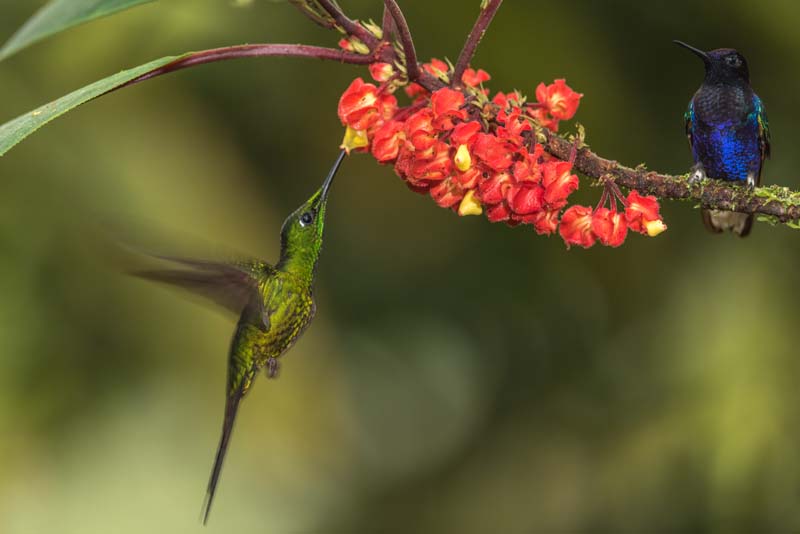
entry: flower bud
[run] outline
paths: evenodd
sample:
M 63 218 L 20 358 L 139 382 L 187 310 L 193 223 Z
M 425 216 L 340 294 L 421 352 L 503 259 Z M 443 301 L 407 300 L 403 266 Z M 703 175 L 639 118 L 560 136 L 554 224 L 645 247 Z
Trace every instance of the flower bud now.
M 462 199 L 458 209 L 458 213 L 460 216 L 475 215 L 481 215 L 483 212 L 482 206 L 479 200 L 475 196 L 475 190 L 469 190 Z
M 347 126 L 343 140 L 340 148 L 344 149 L 349 156 L 351 150 L 367 147 L 369 143 L 366 130 L 356 130 L 349 126 Z
M 461 144 L 458 148 L 454 157 L 454 163 L 457 169 L 462 172 L 469 170 L 472 164 L 471 157 L 467 145 Z

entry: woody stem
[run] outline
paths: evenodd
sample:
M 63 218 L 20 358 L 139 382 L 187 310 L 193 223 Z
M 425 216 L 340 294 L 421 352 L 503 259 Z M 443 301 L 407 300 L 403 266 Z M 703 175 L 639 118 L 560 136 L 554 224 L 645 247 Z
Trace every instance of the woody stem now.
M 415 48 L 409 27 L 403 14 L 396 0 L 384 0 L 385 9 L 389 12 L 393 20 L 401 42 L 405 56 L 405 63 L 409 80 L 416 81 L 420 78 L 420 71 L 417 59 Z
M 337 61 L 343 63 L 364 65 L 369 64 L 373 61 L 371 57 L 339 50 L 315 46 L 291 44 L 257 44 L 253 45 L 240 45 L 206 50 L 192 53 L 178 60 L 148 72 L 132 80 L 118 88 L 126 87 L 165 74 L 202 64 L 247 57 L 268 57 L 272 56 L 295 57 L 304 57 L 317 59 Z
M 482 10 L 466 40 L 455 66 L 452 83 L 456 84 L 460 84 L 463 73 L 468 68 L 477 48 L 487 29 L 504 0 L 490 0 Z
M 769 216 L 782 223 L 794 222 L 800 220 L 800 192 L 791 191 L 787 188 L 761 187 L 751 190 L 746 187 L 718 180 L 706 180 L 700 183 L 690 183 L 687 175 L 679 176 L 664 174 L 642 168 L 633 169 L 622 165 L 615 161 L 603 158 L 585 147 L 578 150 L 575 162 L 575 169 L 591 178 L 600 179 L 607 175 L 613 178 L 616 185 L 635 190 L 644 195 L 653 195 L 662 199 L 692 200 L 707 208 L 757 214 Z M 547 152 L 559 159 L 568 161 L 573 147 L 573 143 L 543 128 L 544 141 L 543 146 Z
M 346 16 L 336 3 L 331 0 L 315 0 L 334 20 L 347 34 L 356 37 L 372 49 L 377 45 L 378 39 L 370 33 L 360 24 Z

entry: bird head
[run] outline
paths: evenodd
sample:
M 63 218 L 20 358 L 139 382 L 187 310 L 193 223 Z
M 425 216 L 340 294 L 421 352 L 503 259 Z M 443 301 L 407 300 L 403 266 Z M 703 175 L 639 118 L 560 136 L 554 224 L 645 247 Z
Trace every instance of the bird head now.
M 728 48 L 717 49 L 706 52 L 680 41 L 675 40 L 675 43 L 689 50 L 699 57 L 703 60 L 706 72 L 706 81 L 712 83 L 729 83 L 742 82 L 749 83 L 749 71 L 747 63 L 745 59 L 737 50 Z
M 281 231 L 281 264 L 287 266 L 291 265 L 298 268 L 304 266 L 309 268 L 313 271 L 321 248 L 326 208 L 330 187 L 345 155 L 345 151 L 342 151 L 329 172 L 322 185 L 308 200 L 287 217 Z

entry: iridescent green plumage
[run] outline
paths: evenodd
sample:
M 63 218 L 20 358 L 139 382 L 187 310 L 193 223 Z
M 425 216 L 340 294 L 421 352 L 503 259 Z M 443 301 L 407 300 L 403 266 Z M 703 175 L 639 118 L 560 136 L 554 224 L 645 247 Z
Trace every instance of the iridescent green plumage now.
M 281 233 L 281 259 L 274 267 L 262 261 L 252 260 L 230 263 L 220 263 L 181 259 L 161 258 L 182 265 L 180 269 L 146 271 L 135 273 L 140 276 L 186 288 L 204 296 L 240 315 L 229 353 L 226 404 L 222 434 L 210 479 L 204 505 L 203 522 L 207 521 L 240 401 L 247 393 L 256 375 L 262 368 L 266 368 L 269 377 L 276 377 L 279 366 L 279 359 L 296 341 L 313 318 L 315 311 L 312 289 L 317 263 L 321 248 L 327 199 L 330 185 L 345 155 L 344 150 L 339 156 L 321 188 L 307 201 L 285 220 Z

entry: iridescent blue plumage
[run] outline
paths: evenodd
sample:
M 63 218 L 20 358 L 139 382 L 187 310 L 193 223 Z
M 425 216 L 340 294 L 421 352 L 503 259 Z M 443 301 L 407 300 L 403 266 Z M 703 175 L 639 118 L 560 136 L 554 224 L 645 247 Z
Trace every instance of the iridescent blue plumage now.
M 770 144 L 768 123 L 762 102 L 750 87 L 748 66 L 744 58 L 734 49 L 718 49 L 706 53 L 690 46 L 676 41 L 680 45 L 689 49 L 703 59 L 706 71 L 704 82 L 692 99 L 685 115 L 686 129 L 695 162 L 693 180 L 707 176 L 714 179 L 740 182 L 752 188 L 759 183 L 764 159 L 770 155 Z M 703 210 L 703 219 L 709 229 L 716 232 L 729 228 L 741 236 L 749 234 L 752 223 L 752 215 L 707 210 Z

